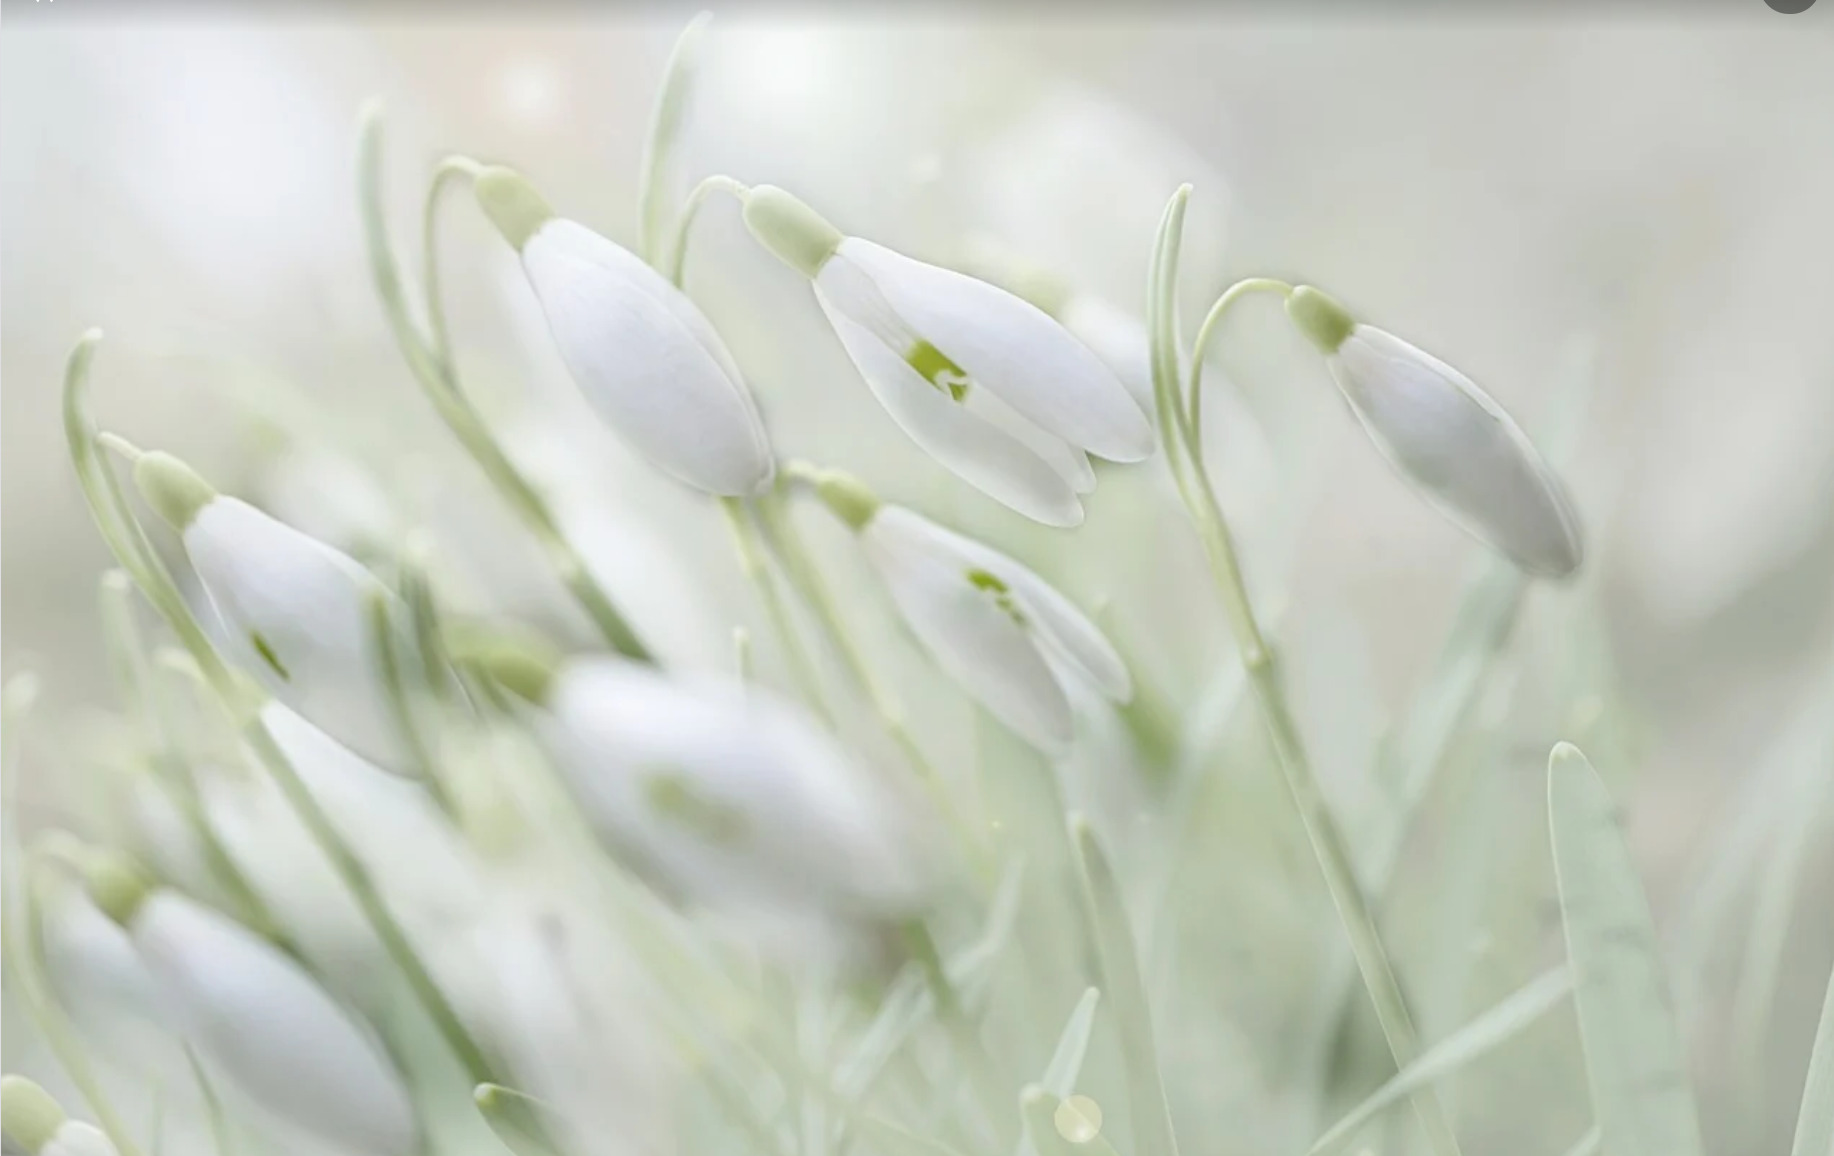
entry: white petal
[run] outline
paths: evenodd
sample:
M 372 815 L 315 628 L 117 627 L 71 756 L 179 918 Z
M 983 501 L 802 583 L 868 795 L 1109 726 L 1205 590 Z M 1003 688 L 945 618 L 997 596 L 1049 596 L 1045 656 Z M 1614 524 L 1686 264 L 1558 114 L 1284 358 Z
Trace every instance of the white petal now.
M 575 222 L 553 218 L 529 239 L 522 252 L 525 270 L 548 319 L 557 347 L 576 382 L 601 415 L 655 465 L 682 481 L 714 494 L 741 495 L 757 491 L 773 476 L 772 457 L 760 417 L 737 368 L 711 324 L 685 295 L 632 253 Z
M 1148 332 L 1142 319 L 1104 299 L 1085 293 L 1076 293 L 1071 296 L 1059 312 L 1059 319 L 1065 328 L 1100 358 L 1119 378 L 1142 411 L 1150 417 L 1155 412 Z
M 81 1121 L 67 1120 L 39 1152 L 39 1156 L 118 1156 L 118 1151 L 105 1133 L 93 1125 Z
M 1402 474 L 1422 489 L 1448 516 L 1531 572 L 1555 576 L 1569 574 L 1582 560 L 1578 525 L 1554 476 L 1514 421 L 1463 374 L 1403 341 L 1373 327 L 1359 324 L 1328 363 L 1334 378 L 1379 447 Z
M 896 312 L 917 332 L 1032 423 L 1074 445 L 1113 461 L 1137 461 L 1151 454 L 1155 438 L 1146 417 L 1111 369 L 1048 315 L 1019 297 L 975 278 L 920 262 L 858 238 L 847 238 L 836 256 L 853 262 L 870 276 Z
M 316 1135 L 363 1153 L 406 1156 L 416 1149 L 418 1129 L 404 1085 L 376 1043 L 289 958 L 233 921 L 169 890 L 149 896 L 131 923 L 134 940 L 164 993 L 172 1000 L 189 1035 L 228 1077 L 265 1108 Z
M 894 513 L 903 524 L 899 532 L 939 556 L 958 559 L 962 567 L 983 569 L 1006 583 L 1030 619 L 1037 637 L 1059 653 L 1045 657 L 1063 657 L 1080 677 L 1112 701 L 1125 702 L 1132 698 L 1132 680 L 1126 665 L 1103 634 L 1076 605 L 1029 568 L 1009 556 L 902 508 L 889 508 L 880 514 Z
M 882 577 L 905 623 L 948 675 L 1017 734 L 1050 753 L 1062 753 L 1074 735 L 1069 701 L 1029 633 L 967 578 L 977 562 L 938 546 L 937 527 L 908 510 L 884 506 L 861 532 L 865 552 Z
M 818 280 L 817 297 L 843 345 L 880 402 L 914 442 L 953 472 L 1006 506 L 1047 525 L 1065 527 L 1080 526 L 1084 514 L 1075 489 L 1066 478 L 1029 447 L 931 386 L 904 358 L 850 316 Z
M 220 496 L 203 507 L 183 535 L 187 554 L 223 623 L 229 655 L 287 705 L 376 763 L 395 770 L 405 765 L 405 753 L 382 690 L 373 657 L 368 602 L 377 592 L 399 605 L 374 576 L 354 560 L 237 499 Z
M 1011 436 L 1034 453 L 1049 466 L 1079 495 L 1086 495 L 1095 489 L 1096 477 L 1086 452 L 1035 426 L 986 389 L 971 389 L 962 405 L 973 415 Z
M 907 904 L 914 889 L 908 842 L 891 801 L 802 713 L 760 689 L 670 679 L 642 666 L 607 658 L 571 662 L 556 681 L 543 734 L 582 802 L 613 841 L 653 866 L 671 884 L 701 903 L 804 902 L 876 909 Z M 658 811 L 655 795 L 660 776 L 669 776 L 724 828 L 713 832 Z

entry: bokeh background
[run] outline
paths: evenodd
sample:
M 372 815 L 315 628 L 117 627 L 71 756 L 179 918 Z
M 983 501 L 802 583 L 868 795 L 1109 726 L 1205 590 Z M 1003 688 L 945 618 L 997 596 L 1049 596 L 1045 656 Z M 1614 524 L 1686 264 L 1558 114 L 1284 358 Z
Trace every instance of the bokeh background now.
M 1554 631 L 1594 631 L 1635 764 L 1627 822 L 1661 919 L 1677 912 L 1716 830 L 1740 813 L 1786 735 L 1834 712 L 1834 3 L 1785 17 L 1753 0 L 1712 6 L 1512 9 L 1286 6 L 1026 9 L 717 7 L 680 156 L 690 179 L 715 171 L 792 188 L 848 230 L 945 264 L 998 245 L 1139 313 L 1153 228 L 1173 187 L 1194 184 L 1186 313 L 1235 277 L 1260 273 L 1311 282 L 1471 374 L 1557 450 L 1589 533 L 1588 569 L 1576 588 L 1535 592 Z M 104 555 L 68 466 L 57 411 L 62 360 L 86 326 L 106 331 L 95 391 L 105 425 L 184 455 L 308 529 L 380 542 L 420 527 L 468 565 L 494 601 L 567 624 L 536 558 L 446 439 L 390 344 L 366 271 L 354 195 L 354 118 L 368 97 L 385 99 L 396 234 L 415 237 L 423 175 L 448 150 L 517 164 L 567 213 L 627 243 L 635 236 L 636 168 L 652 94 L 687 7 L 293 7 L 269 13 L 9 2 L 0 44 L 0 371 L 5 667 L 39 671 L 50 715 L 72 717 L 110 693 L 93 608 Z M 1314 669 L 1358 682 L 1365 719 L 1326 723 L 1379 734 L 1431 668 L 1475 548 L 1393 480 L 1272 305 L 1252 302 L 1233 323 L 1219 363 L 1230 380 L 1213 447 L 1248 544 L 1250 570 L 1295 635 L 1329 623 Z M 461 360 L 534 469 L 565 462 L 608 511 L 606 548 L 691 662 L 728 661 L 720 615 L 676 611 L 743 600 L 715 515 L 646 470 L 578 408 L 510 255 L 470 206 L 455 200 L 445 225 L 446 292 Z M 1049 569 L 1059 544 L 941 473 L 907 442 L 855 377 L 809 299 L 715 200 L 696 235 L 688 283 L 733 345 L 785 450 L 869 472 L 879 490 L 995 538 Z M 1111 473 L 1093 502 L 1074 593 L 1106 600 L 1174 698 L 1222 643 L 1214 609 L 1200 602 L 1196 551 L 1175 518 L 1144 527 L 1133 514 L 1158 465 Z M 1834 790 L 1807 791 L 1806 861 L 1767 1046 L 1778 1072 L 1800 1072 L 1834 941 Z M 1513 761 L 1526 784 L 1555 733 L 1543 733 Z M 1767 1094 L 1778 1120 L 1793 1118 L 1794 1089 L 1783 1079 Z M 1714 1035 L 1692 1038 L 1712 1092 Z M 28 775 L 57 775 L 57 753 L 40 751 Z M 1542 823 L 1525 788 L 1521 823 Z

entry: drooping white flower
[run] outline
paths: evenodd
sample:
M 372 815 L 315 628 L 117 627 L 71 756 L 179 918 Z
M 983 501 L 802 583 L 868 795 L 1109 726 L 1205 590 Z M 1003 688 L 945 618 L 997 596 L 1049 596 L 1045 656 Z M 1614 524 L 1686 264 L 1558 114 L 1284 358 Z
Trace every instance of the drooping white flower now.
M 590 404 L 644 457 L 675 478 L 715 495 L 746 495 L 762 489 L 773 476 L 774 464 L 762 421 L 737 366 L 710 322 L 684 293 L 637 256 L 578 223 L 555 216 L 541 196 L 519 173 L 493 166 L 480 174 L 474 185 L 479 202 L 508 241 L 519 251 L 524 269 L 545 314 L 561 357 Z
M 717 909 L 757 905 L 812 909 L 843 919 L 876 919 L 910 912 L 923 899 L 927 876 L 922 830 L 912 816 L 916 807 L 858 766 L 801 709 L 761 688 L 719 681 L 669 678 L 651 668 L 608 657 L 575 658 L 556 663 L 524 656 L 512 667 L 499 656 L 498 675 L 538 707 L 537 730 L 579 801 L 605 837 L 664 887 L 696 905 Z
M 1577 569 L 1583 557 L 1579 523 L 1555 475 L 1509 415 L 1462 373 L 1385 331 L 1355 321 L 1337 302 L 1316 289 L 1301 285 L 1288 298 L 1288 313 L 1306 336 L 1324 352 L 1332 376 L 1374 442 L 1394 467 L 1452 520 L 1532 573 L 1561 578 Z
M 795 197 L 763 185 L 747 194 L 744 219 L 763 244 L 813 282 L 818 300 L 846 350 L 881 403 L 914 441 L 951 470 L 1004 504 L 1050 526 L 1075 526 L 1084 517 L 1080 498 L 1096 485 L 1088 454 L 1123 462 L 1142 460 L 1154 449 L 1153 429 L 1136 400 L 1100 359 L 1037 306 L 984 281 L 912 259 L 863 239 L 844 236 Z
M 1117 703 L 1132 698 L 1132 677 L 1107 639 L 1074 604 L 1028 568 L 1008 556 L 940 526 L 908 509 L 881 503 L 853 478 L 828 470 L 817 481 L 818 494 L 858 533 L 865 553 L 888 590 L 903 621 L 941 667 L 990 712 L 1025 739 L 1049 753 L 1063 754 L 1073 738 L 1072 692 L 1084 686 Z
M 406 623 L 399 602 L 374 575 L 350 557 L 290 527 L 245 502 L 219 493 L 187 466 L 167 453 L 145 453 L 135 465 L 135 479 L 151 505 L 180 533 L 188 557 L 220 620 L 227 655 L 285 704 L 374 763 L 396 771 L 406 766 L 406 752 L 378 673 L 370 610 L 372 599 L 382 598 L 392 623 Z
M 40 1085 L 23 1077 L 9 1075 L 0 1080 L 0 1112 L 6 1136 L 31 1156 L 117 1156 L 117 1149 L 104 1132 L 92 1125 L 67 1118 L 61 1106 Z
M 126 866 L 104 862 L 91 867 L 90 888 L 98 906 L 125 928 L 186 1036 L 225 1078 L 269 1112 L 304 1131 L 353 1151 L 378 1156 L 404 1156 L 417 1150 L 419 1129 L 405 1084 L 373 1036 L 325 993 L 300 966 L 266 941 L 230 919 L 178 893 L 153 886 Z

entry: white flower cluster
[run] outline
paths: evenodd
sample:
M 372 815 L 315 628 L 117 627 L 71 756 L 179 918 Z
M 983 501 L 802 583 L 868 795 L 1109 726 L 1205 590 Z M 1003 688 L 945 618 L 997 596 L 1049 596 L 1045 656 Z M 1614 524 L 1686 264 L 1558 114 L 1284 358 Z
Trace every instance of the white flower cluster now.
M 722 927 L 660 968 L 665 988 L 734 949 L 768 968 L 848 966 L 856 975 L 887 954 L 919 964 L 964 1065 L 986 1065 L 928 928 L 945 896 L 986 885 L 988 822 L 960 799 L 964 776 L 936 775 L 825 588 L 832 574 L 803 551 L 788 503 L 811 495 L 843 525 L 896 617 L 964 697 L 1051 764 L 1063 764 L 1135 698 L 1129 663 L 1078 604 L 1018 559 L 876 494 L 858 476 L 779 458 L 738 359 L 670 271 L 555 211 L 526 178 L 505 166 L 459 165 L 485 214 L 518 254 L 562 361 L 593 410 L 651 466 L 721 505 L 767 598 L 787 579 L 796 603 L 772 623 L 785 653 L 814 652 L 809 679 L 792 693 L 756 679 L 692 674 L 659 666 L 584 565 L 563 524 L 462 399 L 452 350 L 392 313 L 411 366 L 605 633 L 609 650 L 565 653 L 522 629 L 445 614 L 436 598 L 217 490 L 172 454 L 132 451 L 138 493 L 176 534 L 198 586 L 201 623 L 78 452 L 105 533 L 190 653 L 188 661 L 236 726 L 227 753 L 136 799 L 143 865 L 94 849 L 69 854 L 88 890 L 51 906 L 93 904 L 119 986 L 261 1120 L 345 1152 L 408 1156 L 435 1143 L 395 1007 L 404 989 L 476 1083 L 488 1123 L 525 1151 L 648 1151 L 658 1141 L 642 1120 L 657 1082 L 650 982 L 624 974 L 631 948 L 573 872 L 572 818 L 626 872 L 650 885 L 630 907 L 667 928 Z M 943 468 L 1034 523 L 1065 530 L 1081 525 L 1102 461 L 1140 464 L 1184 441 L 1187 419 L 1147 325 L 1088 296 L 1040 301 L 843 233 L 782 188 L 729 182 L 751 236 L 808 282 L 840 345 L 897 426 Z M 1462 374 L 1351 315 L 1316 289 L 1284 287 L 1287 309 L 1384 455 L 1450 517 L 1533 574 L 1566 576 L 1582 559 L 1577 522 L 1553 475 L 1510 418 Z M 36 1085 L 8 1083 L 7 1130 L 31 1154 L 98 1156 L 118 1147 L 92 1126 L 70 1121 Z M 1247 605 L 1213 498 L 1193 504 L 1226 590 Z M 1282 744 L 1281 708 L 1251 613 L 1242 645 Z M 82 967 L 52 986 L 82 988 Z M 616 1089 L 584 1077 L 616 1070 Z M 1091 868 L 1094 910 L 1107 893 Z

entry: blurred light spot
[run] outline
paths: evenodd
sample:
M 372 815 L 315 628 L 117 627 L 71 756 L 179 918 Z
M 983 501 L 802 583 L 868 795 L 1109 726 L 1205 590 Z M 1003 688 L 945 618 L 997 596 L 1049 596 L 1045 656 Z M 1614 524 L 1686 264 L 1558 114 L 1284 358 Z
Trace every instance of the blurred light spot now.
M 529 125 L 540 125 L 552 122 L 563 105 L 563 87 L 558 70 L 550 62 L 543 60 L 526 60 L 513 63 L 501 73 L 499 81 L 500 93 L 504 108 L 515 119 Z
M 814 102 L 827 86 L 828 62 L 822 49 L 819 32 L 811 27 L 788 25 L 768 25 L 757 28 L 747 39 L 740 60 L 742 89 L 761 102 L 780 109 L 805 107 Z
M 1075 1144 L 1084 1144 L 1090 1142 L 1099 1134 L 1103 1118 L 1102 1109 L 1093 1099 L 1080 1094 L 1070 1096 L 1059 1104 L 1054 1114 L 1054 1123 L 1061 1136 Z

